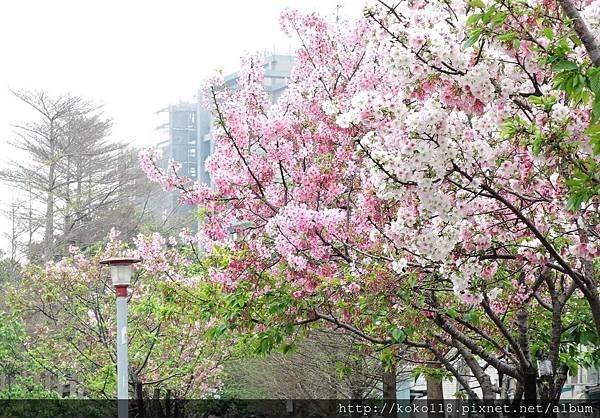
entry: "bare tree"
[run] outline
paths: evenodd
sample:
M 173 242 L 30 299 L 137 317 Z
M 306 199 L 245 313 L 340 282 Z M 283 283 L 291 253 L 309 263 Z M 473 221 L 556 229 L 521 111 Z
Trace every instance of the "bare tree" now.
M 348 333 L 318 330 L 314 331 L 298 343 L 297 350 L 289 354 L 272 353 L 265 357 L 245 358 L 230 362 L 226 369 L 230 377 L 229 386 L 235 392 L 233 396 L 242 398 L 263 397 L 273 399 L 362 399 L 381 396 L 381 387 L 383 368 L 379 359 L 364 351 L 364 347 L 356 337 Z
M 124 143 L 108 139 L 112 122 L 101 113 L 101 108 L 78 97 L 67 95 L 51 97 L 42 91 L 13 91 L 14 95 L 34 111 L 36 118 L 15 126 L 16 138 L 10 143 L 26 156 L 11 162 L 10 168 L 0 171 L 0 179 L 21 191 L 24 204 L 13 214 L 24 230 L 21 240 L 25 241 L 24 250 L 31 261 L 47 261 L 66 252 L 69 245 L 87 246 L 104 239 L 112 226 L 122 230 L 129 236 L 136 234 L 146 222 L 156 223 L 146 205 L 151 196 L 160 191 L 149 183 L 138 166 L 136 153 Z
M 76 117 L 83 117 L 93 112 L 94 108 L 80 98 L 67 95 L 54 98 L 50 97 L 44 91 L 12 91 L 16 97 L 35 111 L 38 118 L 15 126 L 17 135 L 16 139 L 11 144 L 28 155 L 24 161 L 12 161 L 10 169 L 1 171 L 2 178 L 11 185 L 30 194 L 35 201 L 44 205 L 44 231 L 43 235 L 44 259 L 50 259 L 54 252 L 55 209 L 57 191 L 62 186 L 59 171 L 59 166 L 63 157 L 64 140 L 70 121 Z

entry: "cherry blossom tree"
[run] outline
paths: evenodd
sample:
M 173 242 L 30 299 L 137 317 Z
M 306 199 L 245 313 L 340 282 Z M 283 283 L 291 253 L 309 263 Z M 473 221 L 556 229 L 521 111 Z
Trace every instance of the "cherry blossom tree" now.
M 157 168 L 152 152 L 140 153 L 140 163 L 151 180 L 181 191 L 181 203 L 203 206 L 204 219 L 199 234 L 188 239 L 208 250 L 207 269 L 211 279 L 236 305 L 235 313 L 227 316 L 219 332 L 229 325 L 255 332 L 253 338 L 264 350 L 293 336 L 293 325 L 306 325 L 321 320 L 359 335 L 370 343 L 389 347 L 383 354 L 391 360 L 401 358 L 400 345 L 411 347 L 411 354 L 441 365 L 462 384 L 470 397 L 478 397 L 453 360 L 461 357 L 486 399 L 505 394 L 508 376 L 518 382 L 516 398 L 536 399 L 537 356 L 547 357 L 553 365 L 549 384 L 541 386 L 543 397 L 557 397 L 569 371 L 592 360 L 567 360 L 583 343 L 595 350 L 600 328 L 600 299 L 597 292 L 598 234 L 598 132 L 596 104 L 597 72 L 593 64 L 594 38 L 586 35 L 591 30 L 574 16 L 570 1 L 529 3 L 519 2 L 408 1 L 395 5 L 379 2 L 365 8 L 365 17 L 353 23 L 335 24 L 317 16 L 287 12 L 281 17 L 284 29 L 302 41 L 288 90 L 272 105 L 262 87 L 262 63 L 258 57 L 246 58 L 236 91 L 224 90 L 221 79 L 210 80 L 206 95 L 218 125 L 214 133 L 215 153 L 207 163 L 215 189 L 179 176 L 175 162 L 167 172 Z M 576 11 L 594 22 L 595 1 Z M 500 377 L 492 383 L 487 367 L 495 369 Z
M 172 391 L 174 396 L 196 398 L 212 397 L 218 391 L 223 360 L 227 354 L 226 348 L 216 343 L 207 344 L 203 337 L 207 324 L 199 319 L 191 308 L 187 288 L 191 288 L 198 280 L 193 274 L 182 274 L 194 262 L 177 248 L 175 239 L 165 240 L 160 235 L 138 236 L 135 248 L 127 248 L 114 231 L 107 245 L 92 253 L 82 254 L 77 247 L 71 247 L 71 256 L 57 262 L 49 262 L 44 267 L 30 266 L 25 270 L 23 280 L 7 289 L 8 305 L 11 313 L 27 322 L 29 338 L 26 352 L 39 366 L 62 382 L 72 383 L 83 395 L 99 398 L 113 398 L 116 390 L 116 328 L 114 310 L 115 299 L 108 270 L 99 264 L 100 260 L 110 256 L 127 254 L 141 256 L 143 261 L 134 274 L 129 301 L 129 332 L 130 388 L 139 400 L 144 392 Z

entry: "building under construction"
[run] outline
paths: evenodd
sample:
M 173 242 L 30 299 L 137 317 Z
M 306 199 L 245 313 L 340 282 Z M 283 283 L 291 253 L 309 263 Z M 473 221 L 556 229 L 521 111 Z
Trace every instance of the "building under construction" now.
M 214 123 L 211 113 L 203 107 L 200 92 L 194 102 L 182 102 L 165 107 L 157 112 L 163 121 L 156 129 L 166 133 L 166 139 L 158 144 L 162 151 L 161 167 L 167 169 L 169 159 L 175 160 L 181 164 L 180 175 L 188 177 L 193 180 L 198 180 L 206 184 L 211 184 L 210 176 L 205 167 L 205 162 L 214 149 L 213 135 Z M 274 103 L 286 88 L 294 61 L 294 56 L 273 54 L 264 57 L 265 74 L 263 84 Z M 154 208 L 162 213 L 164 217 L 174 216 L 188 218 L 185 222 L 192 229 L 196 229 L 195 214 L 192 207 L 178 205 L 178 193 L 174 190 L 169 198 L 156 203 L 159 207 Z M 237 72 L 225 77 L 225 87 L 236 89 L 239 76 Z

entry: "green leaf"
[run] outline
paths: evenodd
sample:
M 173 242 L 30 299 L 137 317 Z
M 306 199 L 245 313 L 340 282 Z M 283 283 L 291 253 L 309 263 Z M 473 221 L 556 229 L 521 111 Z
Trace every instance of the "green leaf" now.
M 593 150 L 593 156 L 600 154 L 600 125 L 590 125 L 585 132 L 590 138 L 590 142 L 592 146 Z
M 395 354 L 390 348 L 391 347 L 387 347 L 380 351 L 380 359 L 384 368 L 384 370 L 389 371 L 391 370 L 395 360 L 396 355 Z
M 454 318 L 458 318 L 459 316 L 458 312 L 454 309 L 452 308 L 448 308 L 447 310 L 446 308 L 446 312 L 450 317 Z
M 571 195 L 567 203 L 567 208 L 570 210 L 574 211 L 578 211 L 580 208 L 583 202 L 587 201 L 590 197 L 588 192 L 579 192 Z
M 553 70 L 558 71 L 570 70 L 574 70 L 578 69 L 578 68 L 577 64 L 571 61 L 564 59 L 557 62 L 557 63 L 553 65 Z
M 286 343 L 282 344 L 279 350 L 282 354 L 289 355 L 293 354 L 297 349 L 297 347 L 295 344 L 291 343 Z
M 497 12 L 492 19 L 492 24 L 493 22 L 496 26 L 497 25 L 504 23 L 507 17 L 507 13 L 501 12 Z
M 554 39 L 554 33 L 552 29 L 548 27 L 547 27 L 543 29 L 542 32 L 547 39 L 552 40 Z
M 470 36 L 465 43 L 464 46 L 465 49 L 470 47 L 476 43 L 479 39 L 482 33 L 481 29 L 474 29 L 476 30 L 472 31 Z
M 416 275 L 410 275 L 408 279 L 408 283 L 411 288 L 414 288 L 415 284 L 416 286 L 417 279 Z
M 396 328 L 392 330 L 392 338 L 393 342 L 399 344 L 405 341 L 406 339 L 406 335 L 403 330 L 399 328 Z
M 596 125 L 591 125 L 586 129 L 585 133 L 590 136 L 600 136 L 600 124 Z
M 532 95 L 527 98 L 529 102 L 535 105 L 542 105 L 543 101 L 543 99 L 542 97 L 534 96 Z
M 593 148 L 593 156 L 595 157 L 599 155 L 600 155 L 600 136 L 596 136 L 591 138 L 591 144 Z
M 469 5 L 475 8 L 485 9 L 486 5 L 485 4 L 482 0 L 471 0 L 469 3 Z
M 592 114 L 591 123 L 593 124 L 597 122 L 600 118 L 600 95 L 598 95 L 597 97 L 596 95 L 594 102 L 593 101 Z
M 464 319 L 468 322 L 473 324 L 474 325 L 479 325 L 480 321 L 480 316 L 478 311 L 476 310 L 471 310 L 471 311 L 464 315 Z
M 468 27 L 473 26 L 480 20 L 483 15 L 484 14 L 478 13 L 470 15 L 469 16 L 466 21 L 466 26 Z
M 346 376 L 350 375 L 352 372 L 352 368 L 348 365 L 340 361 L 336 361 L 335 366 L 336 370 L 340 379 L 342 379 Z
M 517 38 L 517 34 L 514 32 L 509 32 L 498 36 L 497 38 L 499 41 L 508 42 L 513 40 Z
M 589 80 L 590 89 L 596 94 L 600 93 L 600 68 L 592 68 L 587 72 L 588 82 Z

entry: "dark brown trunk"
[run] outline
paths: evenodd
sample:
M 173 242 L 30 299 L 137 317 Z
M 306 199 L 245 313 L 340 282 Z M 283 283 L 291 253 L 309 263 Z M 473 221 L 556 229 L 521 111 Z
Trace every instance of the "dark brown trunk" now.
M 144 401 L 143 396 L 143 386 L 141 382 L 137 381 L 135 383 L 135 394 L 136 406 L 138 411 L 138 415 L 140 418 L 144 418 L 146 417 Z
M 391 369 L 387 371 L 384 370 L 382 377 L 383 383 L 383 398 L 387 401 L 385 405 L 395 405 L 397 398 L 396 371 L 396 367 L 394 363 Z M 383 418 L 396 418 L 397 416 L 396 411 L 392 408 L 386 408 L 386 411 L 383 411 Z
M 351 395 L 352 399 L 351 398 L 351 403 L 354 407 L 353 411 L 350 414 L 350 418 L 357 418 L 362 416 L 363 414 L 364 413 L 360 412 L 357 411 L 362 410 L 362 391 L 358 388 L 354 388 L 352 391 Z
M 597 286 L 595 282 L 596 278 L 589 281 L 588 288 L 593 296 L 591 297 L 587 297 L 588 302 L 592 311 L 592 315 L 596 329 L 597 335 L 600 335 L 600 299 L 598 296 L 598 291 Z
M 445 418 L 445 414 L 439 406 L 444 404 L 444 396 L 443 391 L 442 380 L 438 377 L 432 374 L 426 376 L 427 399 L 427 403 L 429 406 L 433 405 L 432 411 L 428 411 L 428 418 Z M 438 364 L 429 367 L 436 369 L 442 366 Z
M 152 407 L 152 417 L 159 418 L 163 418 L 166 416 L 163 412 L 161 401 L 161 392 L 160 388 L 155 388 L 153 392 Z

